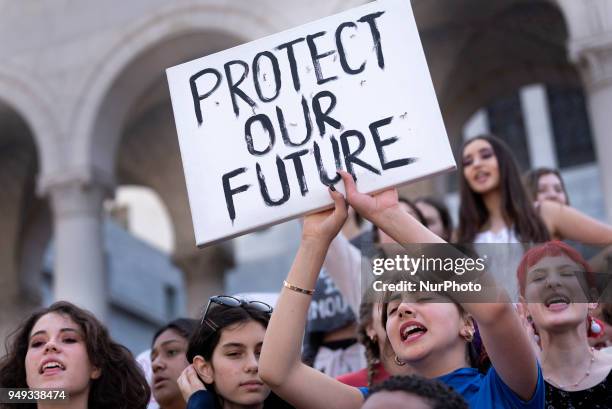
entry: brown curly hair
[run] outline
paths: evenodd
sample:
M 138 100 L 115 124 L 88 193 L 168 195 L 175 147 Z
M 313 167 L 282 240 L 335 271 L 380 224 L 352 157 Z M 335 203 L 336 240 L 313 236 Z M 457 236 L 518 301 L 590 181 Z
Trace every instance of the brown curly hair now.
M 140 368 L 127 348 L 113 341 L 109 335 L 108 331 L 93 314 L 65 301 L 60 301 L 38 311 L 29 316 L 7 339 L 5 344 L 6 354 L 0 361 L 0 388 L 27 388 L 25 360 L 29 345 L 29 339 L 32 328 L 41 317 L 50 313 L 56 313 L 69 316 L 82 330 L 89 359 L 94 366 L 101 369 L 101 375 L 98 379 L 92 380 L 88 400 L 88 409 L 145 409 L 150 399 L 150 389 Z M 37 404 L 19 404 L 22 409 L 36 409 Z M 0 404 L 0 408 L 8 408 L 13 406 Z

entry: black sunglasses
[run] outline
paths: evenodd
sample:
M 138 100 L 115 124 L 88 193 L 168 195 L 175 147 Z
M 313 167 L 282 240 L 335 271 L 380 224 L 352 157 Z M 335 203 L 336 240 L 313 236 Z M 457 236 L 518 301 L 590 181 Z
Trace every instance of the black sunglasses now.
M 259 301 L 250 301 L 237 298 L 232 296 L 223 295 L 219 295 L 210 297 L 201 319 L 201 326 L 205 323 L 215 331 L 219 328 L 212 320 L 206 319 L 212 303 L 226 307 L 243 307 L 248 306 L 258 311 L 269 314 L 273 313 L 273 308 L 266 303 Z

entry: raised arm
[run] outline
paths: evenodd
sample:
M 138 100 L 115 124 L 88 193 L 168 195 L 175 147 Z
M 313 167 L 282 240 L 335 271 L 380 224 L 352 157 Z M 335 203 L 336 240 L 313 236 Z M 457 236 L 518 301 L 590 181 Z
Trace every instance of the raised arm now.
M 480 333 L 492 363 L 502 380 L 523 400 L 529 400 L 535 392 L 538 380 L 537 363 L 535 355 L 518 315 L 505 292 L 500 289 L 497 303 L 462 303 L 462 307 L 477 321 Z M 446 243 L 442 239 L 430 231 L 410 215 L 400 210 L 397 203 L 397 193 L 395 189 L 388 190 L 372 196 L 359 193 L 351 176 L 345 172 L 341 172 L 349 204 L 364 217 L 379 227 L 400 244 L 405 245 L 416 243 Z M 491 277 L 487 275 L 480 278 L 491 284 Z
M 293 289 L 284 286 L 281 292 L 266 332 L 259 363 L 259 374 L 275 393 L 298 409 L 328 409 L 332 401 L 335 408 L 344 409 L 358 409 L 363 401 L 361 393 L 358 389 L 345 385 L 326 375 L 302 363 L 300 359 L 302 337 L 306 323 L 307 312 L 311 301 L 311 296 L 295 289 L 313 289 L 331 240 L 339 231 L 347 215 L 346 204 L 341 194 L 337 192 L 331 192 L 335 205 L 335 209 L 310 215 L 305 218 L 301 243 L 286 281 Z
M 543 201 L 540 205 L 540 212 L 543 219 L 549 230 L 553 236 L 576 241 L 587 244 L 608 245 L 612 244 L 612 226 L 606 224 L 598 221 L 590 217 L 574 208 L 551 201 Z

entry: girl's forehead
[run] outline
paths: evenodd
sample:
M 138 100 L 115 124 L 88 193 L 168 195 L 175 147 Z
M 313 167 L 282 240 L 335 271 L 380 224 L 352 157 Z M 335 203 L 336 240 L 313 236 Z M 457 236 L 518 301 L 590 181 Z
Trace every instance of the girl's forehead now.
M 551 182 L 560 183 L 560 178 L 554 173 L 548 173 L 541 175 L 538 181 L 541 182 Z
M 415 205 L 422 213 L 429 211 L 439 213 L 437 209 L 433 206 L 423 201 L 418 201 L 420 202 L 416 202 Z
M 388 303 L 424 301 L 423 300 L 425 296 L 428 299 L 432 300 L 432 303 L 444 303 L 447 299 L 450 303 L 450 299 L 447 294 L 435 292 L 436 291 L 398 291 L 389 293 L 388 298 Z
M 568 256 L 564 254 L 560 254 L 556 255 L 547 255 L 543 257 L 536 263 L 529 268 L 528 272 L 532 272 L 537 270 L 550 269 L 558 268 L 567 266 L 574 268 L 580 268 L 580 266 Z
M 31 334 L 41 331 L 57 331 L 62 328 L 72 328 L 78 330 L 78 325 L 73 321 L 71 317 L 66 314 L 62 314 L 57 312 L 50 312 L 41 316 L 32 327 Z
M 484 148 L 492 148 L 491 144 L 487 141 L 483 139 L 474 139 L 474 140 L 468 143 L 464 148 L 463 154 L 465 155 L 472 154 Z
M 222 329 L 219 344 L 230 343 L 234 342 L 239 343 L 255 343 L 263 341 L 266 330 L 262 324 L 256 321 L 251 320 L 247 322 L 241 322 L 230 325 Z
M 168 328 L 161 333 L 157 338 L 154 343 L 154 347 L 157 347 L 161 345 L 170 341 L 189 342 L 186 338 L 173 328 Z

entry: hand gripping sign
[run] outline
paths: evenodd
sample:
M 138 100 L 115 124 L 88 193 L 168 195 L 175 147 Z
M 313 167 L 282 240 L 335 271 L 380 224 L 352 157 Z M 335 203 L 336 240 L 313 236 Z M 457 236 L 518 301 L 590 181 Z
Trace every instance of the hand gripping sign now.
M 341 168 L 353 174 L 361 191 L 374 192 L 453 169 L 455 165 L 409 2 L 405 0 L 381 0 L 255 41 L 166 69 L 188 192 L 197 245 L 204 246 L 332 206 L 326 186 L 340 182 L 335 170 Z

